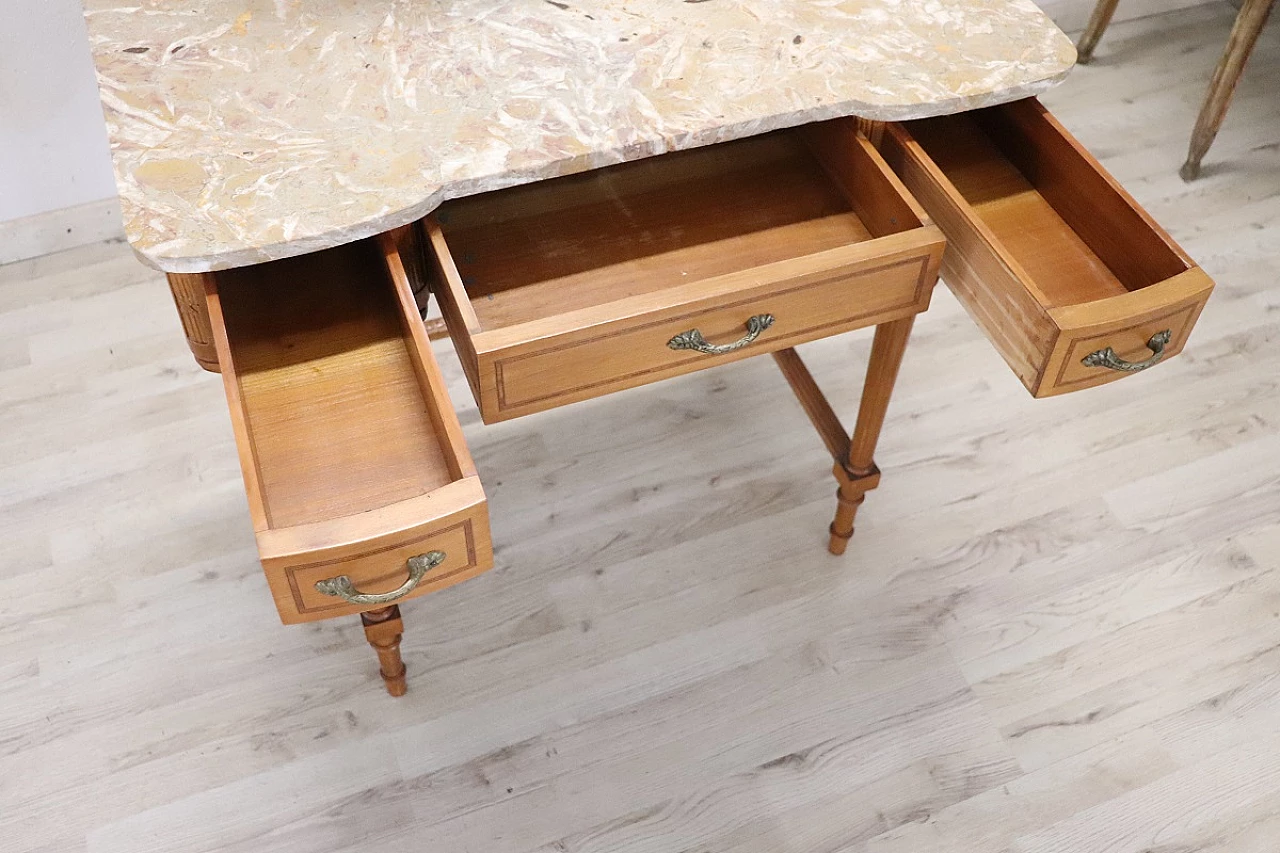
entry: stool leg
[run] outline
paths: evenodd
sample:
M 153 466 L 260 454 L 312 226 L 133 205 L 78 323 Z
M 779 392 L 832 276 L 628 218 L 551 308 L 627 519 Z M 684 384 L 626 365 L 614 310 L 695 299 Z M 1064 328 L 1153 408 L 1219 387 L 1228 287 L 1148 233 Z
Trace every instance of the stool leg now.
M 1274 0 L 1244 0 L 1235 22 L 1222 57 L 1215 71 L 1195 126 L 1191 139 L 1187 159 L 1179 172 L 1184 181 L 1190 181 L 1199 176 L 1202 160 L 1212 144 L 1222 124 L 1239 78 L 1273 6 Z
M 1118 4 L 1118 0 L 1098 0 L 1090 19 L 1077 44 L 1078 64 L 1088 64 L 1092 60 L 1094 51 L 1100 39 L 1111 20 Z
M 915 319 L 911 316 L 879 325 L 876 329 L 856 423 L 846 460 L 837 460 L 834 471 L 839 483 L 837 512 L 830 528 L 829 550 L 834 554 L 843 554 L 852 535 L 856 513 L 867 492 L 879 483 L 879 472 L 872 460 L 894 385 Z
M 389 694 L 396 697 L 403 696 L 406 691 L 406 669 L 400 654 L 400 644 L 403 631 L 403 625 L 398 605 L 393 605 L 388 607 L 369 611 L 360 614 L 367 640 L 377 654 L 380 666 L 380 672 Z

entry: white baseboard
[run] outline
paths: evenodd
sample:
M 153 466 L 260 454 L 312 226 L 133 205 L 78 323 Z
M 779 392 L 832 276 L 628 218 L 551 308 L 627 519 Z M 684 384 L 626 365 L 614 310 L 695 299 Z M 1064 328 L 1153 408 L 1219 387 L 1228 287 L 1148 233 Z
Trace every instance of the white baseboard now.
M 100 241 L 125 238 L 119 200 L 113 197 L 71 207 L 63 208 L 19 219 L 0 222 L 0 265 L 53 253 Z

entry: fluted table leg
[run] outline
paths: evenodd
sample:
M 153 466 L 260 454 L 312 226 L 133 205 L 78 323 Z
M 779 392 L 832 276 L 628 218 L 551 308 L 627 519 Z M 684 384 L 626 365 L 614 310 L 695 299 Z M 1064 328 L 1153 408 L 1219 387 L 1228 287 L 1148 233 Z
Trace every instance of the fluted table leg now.
M 879 325 L 876 329 L 857 419 L 846 460 L 837 460 L 834 471 L 839 483 L 837 512 L 830 528 L 829 550 L 834 554 L 843 554 L 853 533 L 856 513 L 867 492 L 879 485 L 880 473 L 872 460 L 896 380 L 915 319 L 915 315 Z

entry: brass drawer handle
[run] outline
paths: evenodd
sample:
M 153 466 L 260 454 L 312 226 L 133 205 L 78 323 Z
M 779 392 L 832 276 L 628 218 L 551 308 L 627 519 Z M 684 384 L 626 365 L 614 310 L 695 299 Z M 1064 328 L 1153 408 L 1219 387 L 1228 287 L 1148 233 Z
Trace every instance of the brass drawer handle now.
M 437 550 L 409 558 L 407 562 L 409 578 L 402 586 L 393 591 L 380 594 L 359 593 L 348 575 L 343 575 L 315 582 L 315 589 L 325 595 L 338 597 L 349 603 L 359 605 L 385 605 L 396 601 L 412 593 L 429 571 L 444 562 L 447 554 L 442 551 Z
M 746 323 L 747 334 L 739 340 L 723 345 L 714 345 L 707 342 L 700 331 L 695 328 L 676 335 L 667 342 L 668 347 L 674 350 L 692 349 L 706 354 L 715 355 L 731 352 L 747 346 L 753 342 L 767 329 L 774 324 L 774 316 L 769 314 L 751 316 Z
M 1147 345 L 1153 354 L 1148 358 L 1142 361 L 1132 362 L 1119 358 L 1111 347 L 1105 348 L 1091 353 L 1082 358 L 1082 363 L 1087 366 L 1102 367 L 1116 371 L 1133 372 L 1142 371 L 1160 362 L 1163 357 L 1165 348 L 1171 340 L 1171 330 L 1167 329 L 1157 333 L 1148 340 Z

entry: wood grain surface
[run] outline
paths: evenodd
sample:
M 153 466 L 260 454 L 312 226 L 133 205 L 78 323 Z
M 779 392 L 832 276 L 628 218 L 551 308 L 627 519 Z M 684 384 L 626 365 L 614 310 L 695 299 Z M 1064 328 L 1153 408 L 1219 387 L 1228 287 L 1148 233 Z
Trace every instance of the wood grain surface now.
M 449 202 L 423 222 L 437 273 L 436 291 L 486 422 L 506 420 L 917 313 L 927 307 L 941 257 L 942 239 L 853 121 L 842 119 Z M 710 342 L 726 344 L 743 338 L 750 317 L 772 316 L 771 326 L 748 346 L 718 355 L 670 348 L 669 340 L 696 330 Z
M 846 556 L 824 550 L 831 505 L 830 457 L 770 359 L 762 357 L 496 426 L 482 426 L 458 362 L 445 341 L 435 344 L 490 501 L 498 568 L 477 579 L 402 606 L 409 694 L 389 699 L 356 618 L 281 627 L 259 565 L 219 377 L 200 370 L 189 354 L 164 281 L 114 243 L 0 268 L 0 846 L 8 853 L 564 853 L 1173 853 L 1273 853 L 1280 833 L 1280 381 L 1280 126 L 1267 76 L 1280 74 L 1280 32 L 1264 31 L 1203 179 L 1189 186 L 1177 177 L 1188 127 L 1235 14 L 1225 4 L 1110 27 L 1107 52 L 1045 101 L 1219 284 L 1182 355 L 1158 371 L 1080 393 L 1033 401 L 944 287 L 917 322 L 876 455 L 885 481 L 863 510 Z M 853 423 L 871 336 L 868 330 L 800 347 L 844 423 Z

